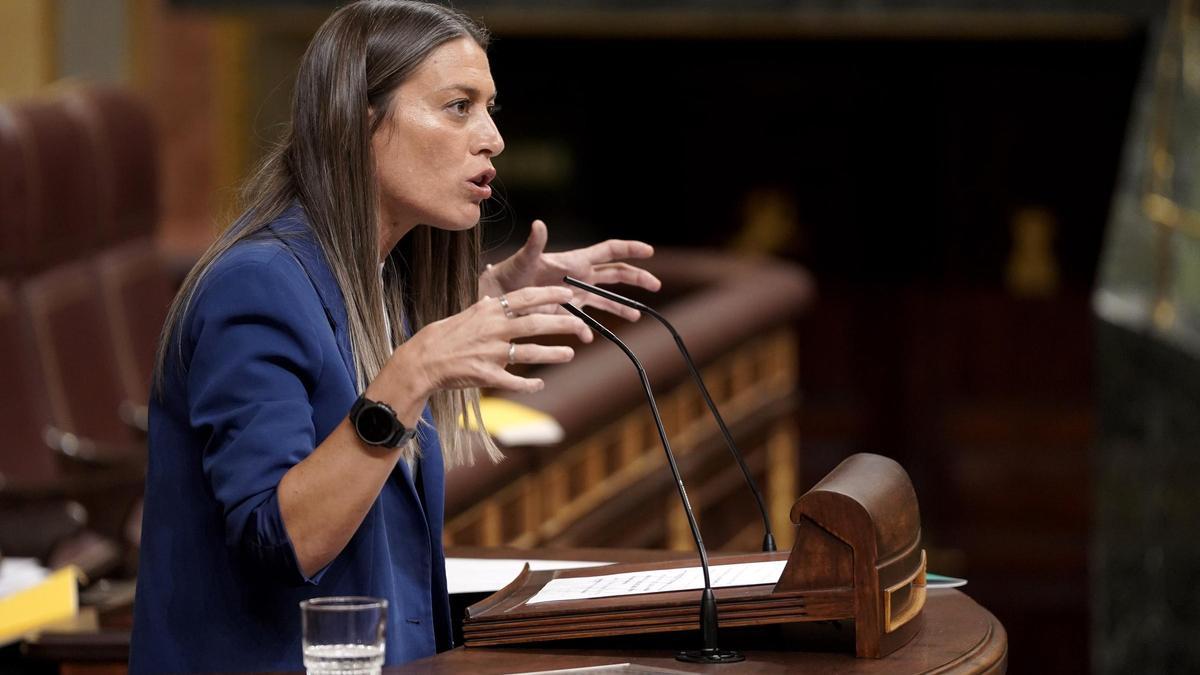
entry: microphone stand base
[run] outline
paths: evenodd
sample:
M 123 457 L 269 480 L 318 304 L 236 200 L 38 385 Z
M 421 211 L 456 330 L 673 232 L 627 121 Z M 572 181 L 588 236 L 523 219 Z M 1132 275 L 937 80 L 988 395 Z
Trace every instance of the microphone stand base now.
M 685 650 L 677 653 L 676 660 L 689 663 L 712 664 L 721 664 L 741 662 L 745 660 L 745 656 L 736 650 L 712 648 L 714 649 Z

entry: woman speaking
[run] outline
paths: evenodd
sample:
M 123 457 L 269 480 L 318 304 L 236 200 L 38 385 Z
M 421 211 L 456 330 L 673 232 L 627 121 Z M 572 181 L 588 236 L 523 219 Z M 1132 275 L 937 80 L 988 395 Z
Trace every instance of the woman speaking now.
M 499 458 L 490 438 L 459 425 L 464 416 L 478 420 L 479 387 L 532 392 L 543 382 L 507 372 L 508 364 L 560 364 L 574 357 L 570 347 L 536 344 L 539 336 L 572 333 L 589 342 L 588 328 L 557 305 L 586 300 L 558 283 L 565 273 L 598 283 L 626 283 L 657 291 L 657 278 L 619 259 L 649 257 L 653 250 L 645 243 L 613 240 L 566 253 L 545 253 L 546 227 L 535 220 L 528 241 L 513 257 L 481 271 L 479 220 L 504 143 L 491 116 L 495 98 L 483 31 L 464 16 L 438 5 L 398 0 L 370 0 L 346 6 L 331 16 L 315 35 L 299 66 L 289 129 L 244 189 L 245 211 L 197 262 L 171 307 L 160 344 L 150 419 L 149 458 L 131 664 L 133 672 L 296 670 L 302 667 L 299 601 L 317 596 L 362 595 L 388 599 L 386 664 L 399 664 L 452 646 L 442 544 L 444 470 L 472 461 L 472 448 Z M 598 307 L 636 320 L 626 308 L 606 303 Z

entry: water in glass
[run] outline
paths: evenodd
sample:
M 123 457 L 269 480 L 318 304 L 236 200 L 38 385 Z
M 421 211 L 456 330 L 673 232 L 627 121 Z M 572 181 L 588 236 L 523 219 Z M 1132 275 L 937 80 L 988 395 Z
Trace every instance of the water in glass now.
M 387 601 L 381 598 L 359 597 L 325 597 L 309 599 L 300 603 L 302 614 L 302 638 L 303 660 L 308 673 L 316 675 L 379 673 L 385 658 Z
M 324 645 L 307 645 L 304 649 L 304 664 L 307 672 L 313 675 L 360 675 L 364 673 L 380 673 L 384 658 L 384 645 L 346 644 L 328 644 Z

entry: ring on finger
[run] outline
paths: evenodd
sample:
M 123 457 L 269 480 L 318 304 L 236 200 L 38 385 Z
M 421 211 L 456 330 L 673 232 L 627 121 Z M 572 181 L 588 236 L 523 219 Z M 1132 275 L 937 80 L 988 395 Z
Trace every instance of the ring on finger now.
M 512 364 L 516 362 L 516 351 L 517 345 L 511 342 L 507 353 L 507 363 Z
M 499 301 L 502 308 L 506 317 L 510 319 L 514 318 L 514 314 L 511 309 L 511 307 L 505 295 L 499 295 Z

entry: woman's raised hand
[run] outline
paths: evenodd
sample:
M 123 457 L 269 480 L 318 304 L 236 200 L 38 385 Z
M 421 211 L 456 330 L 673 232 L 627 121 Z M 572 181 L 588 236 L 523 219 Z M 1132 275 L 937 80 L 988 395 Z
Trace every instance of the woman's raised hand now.
M 562 278 L 568 275 L 592 284 L 629 284 L 653 291 L 658 291 L 662 283 L 648 271 L 619 260 L 647 258 L 653 255 L 653 248 L 644 242 L 612 239 L 587 247 L 563 252 L 545 253 L 548 236 L 547 227 L 542 220 L 534 220 L 529 237 L 520 250 L 511 257 L 492 267 L 483 276 L 480 283 L 481 293 L 497 294 L 529 286 L 546 286 L 562 283 Z M 571 303 L 580 307 L 591 305 L 631 321 L 637 320 L 641 316 L 638 311 L 574 288 Z M 555 306 L 542 311 L 562 310 Z
M 410 365 L 415 364 L 428 391 L 474 387 L 485 387 L 524 392 L 538 391 L 545 385 L 541 379 L 520 377 L 508 372 L 505 368 L 512 363 L 533 364 L 569 362 L 575 351 L 569 346 L 549 346 L 532 343 L 513 343 L 514 339 L 556 334 L 576 334 L 584 343 L 592 340 L 591 330 L 579 319 L 567 314 L 552 314 L 538 309 L 558 306 L 571 300 L 571 290 L 561 286 L 553 287 L 527 287 L 496 297 L 485 296 L 466 310 L 426 326 L 415 334 L 402 346 L 407 353 L 401 358 Z M 399 360 L 394 356 L 389 366 Z

